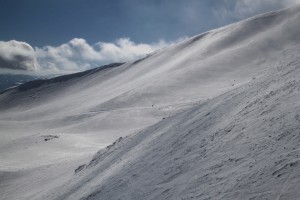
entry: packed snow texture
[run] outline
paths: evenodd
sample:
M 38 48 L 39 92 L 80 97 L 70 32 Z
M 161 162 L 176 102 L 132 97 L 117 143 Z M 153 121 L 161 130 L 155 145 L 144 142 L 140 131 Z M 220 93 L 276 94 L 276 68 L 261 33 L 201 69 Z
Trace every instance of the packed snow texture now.
M 0 95 L 0 130 L 2 138 L 0 142 L 0 199 L 122 199 L 126 200 L 141 199 L 271 199 L 298 199 L 300 183 L 299 157 L 300 153 L 300 116 L 300 6 L 281 11 L 269 13 L 199 35 L 165 49 L 156 52 L 138 61 L 104 69 L 67 79 L 54 80 L 35 85 L 28 86 L 25 90 L 20 87 L 7 91 Z M 102 150 L 92 156 L 98 149 Z

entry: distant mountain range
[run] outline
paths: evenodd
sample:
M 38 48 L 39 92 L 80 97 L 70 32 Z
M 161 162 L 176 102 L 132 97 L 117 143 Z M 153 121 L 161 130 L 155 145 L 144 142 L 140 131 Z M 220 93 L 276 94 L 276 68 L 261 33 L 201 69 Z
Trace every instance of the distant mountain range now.
M 37 79 L 42 78 L 39 76 L 28 75 L 16 74 L 0 74 L 0 91 L 14 86 L 19 85 L 26 82 Z

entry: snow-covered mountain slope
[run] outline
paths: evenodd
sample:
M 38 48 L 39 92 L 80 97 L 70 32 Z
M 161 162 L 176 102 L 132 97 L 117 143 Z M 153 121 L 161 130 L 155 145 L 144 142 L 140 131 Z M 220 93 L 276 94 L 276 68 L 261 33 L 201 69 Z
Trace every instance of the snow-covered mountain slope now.
M 46 193 L 46 199 L 83 199 L 87 200 L 104 199 L 186 199 L 295 199 L 299 199 L 300 175 L 300 66 L 300 45 L 281 53 L 282 62 L 274 66 L 272 72 L 246 85 L 168 118 L 130 137 L 121 138 L 111 145 L 97 153 L 90 162 L 78 168 L 74 176 L 60 186 Z
M 297 134 L 299 105 L 297 101 L 298 96 L 300 37 L 300 6 L 277 12 L 268 13 L 222 28 L 210 31 L 154 53 L 141 60 L 60 81 L 51 80 L 37 84 L 22 86 L 0 94 L 0 172 L 0 199 L 164 199 L 253 199 L 257 198 L 278 199 L 287 192 L 291 195 L 286 199 L 292 199 L 298 190 L 293 190 L 291 182 L 297 184 Z M 89 165 L 78 169 L 74 176 L 74 171 L 78 166 L 79 161 L 86 159 L 99 149 L 106 146 L 118 138 L 132 134 L 97 154 Z M 36 190 L 30 190 L 34 184 Z

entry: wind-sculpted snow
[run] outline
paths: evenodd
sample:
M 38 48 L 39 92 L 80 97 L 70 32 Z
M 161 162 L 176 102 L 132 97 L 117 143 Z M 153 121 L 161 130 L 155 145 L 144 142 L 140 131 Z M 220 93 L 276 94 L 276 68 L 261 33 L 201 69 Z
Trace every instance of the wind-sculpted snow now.
M 0 147 L 0 199 L 125 199 L 186 199 L 296 199 L 300 196 L 298 190 L 300 184 L 298 165 L 299 142 L 300 82 L 299 62 L 300 58 L 300 7 L 296 6 L 282 11 L 269 13 L 199 35 L 180 43 L 158 51 L 138 61 L 105 70 L 87 72 L 83 76 L 71 75 L 66 78 L 60 77 L 35 85 L 24 85 L 0 94 L 0 130 L 1 134 Z
M 87 200 L 102 199 L 122 199 L 126 200 L 141 199 L 235 199 L 298 199 L 300 194 L 298 189 L 300 185 L 300 101 L 300 61 L 298 56 L 300 52 L 300 44 L 294 48 L 282 53 L 286 59 L 274 68 L 269 74 L 239 88 L 201 104 L 195 106 L 182 113 L 170 117 L 132 136 L 119 139 L 111 145 L 97 153 L 91 161 L 79 169 L 69 181 L 63 184 L 63 188 L 57 188 L 49 193 L 49 199 L 83 199 Z

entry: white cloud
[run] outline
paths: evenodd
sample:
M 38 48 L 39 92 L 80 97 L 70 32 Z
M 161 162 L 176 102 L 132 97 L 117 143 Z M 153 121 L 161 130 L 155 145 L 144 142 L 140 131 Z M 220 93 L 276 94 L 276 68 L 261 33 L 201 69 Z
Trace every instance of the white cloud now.
M 223 6 L 216 9 L 214 11 L 215 16 L 222 20 L 242 19 L 256 14 L 287 7 L 292 6 L 298 4 L 300 4 L 300 0 L 222 0 L 223 4 L 222 3 Z
M 3 42 L 5 41 L 0 41 L 0 68 L 12 69 L 29 70 L 36 70 L 36 61 L 35 54 L 33 49 L 28 43 L 11 40 L 12 41 Z
M 68 42 L 56 47 L 51 46 L 47 46 L 42 48 L 35 48 L 36 56 L 38 60 L 39 65 L 41 69 L 52 70 L 56 70 L 73 71 L 82 70 L 97 66 L 104 64 L 115 62 L 122 62 L 131 61 L 139 58 L 147 54 L 171 44 L 163 41 L 151 44 L 145 44 L 143 43 L 137 44 L 132 41 L 128 38 L 122 38 L 113 43 L 99 42 L 93 45 L 88 44 L 84 39 L 80 38 L 75 38 Z
M 166 42 L 162 40 L 156 43 L 149 44 L 141 43 L 138 44 L 132 41 L 128 38 L 121 38 L 112 43 L 103 42 L 99 42 L 92 45 L 88 44 L 87 41 L 81 38 L 74 38 L 68 42 L 58 46 L 47 46 L 40 48 L 36 47 L 33 49 L 28 43 L 16 41 L 15 40 L 6 42 L 0 40 L 0 68 L 27 70 L 34 70 L 56 72 L 62 71 L 67 72 L 81 71 L 102 65 L 117 62 L 123 62 L 132 61 L 142 57 L 154 51 L 172 44 L 186 38 L 182 38 L 174 42 Z

